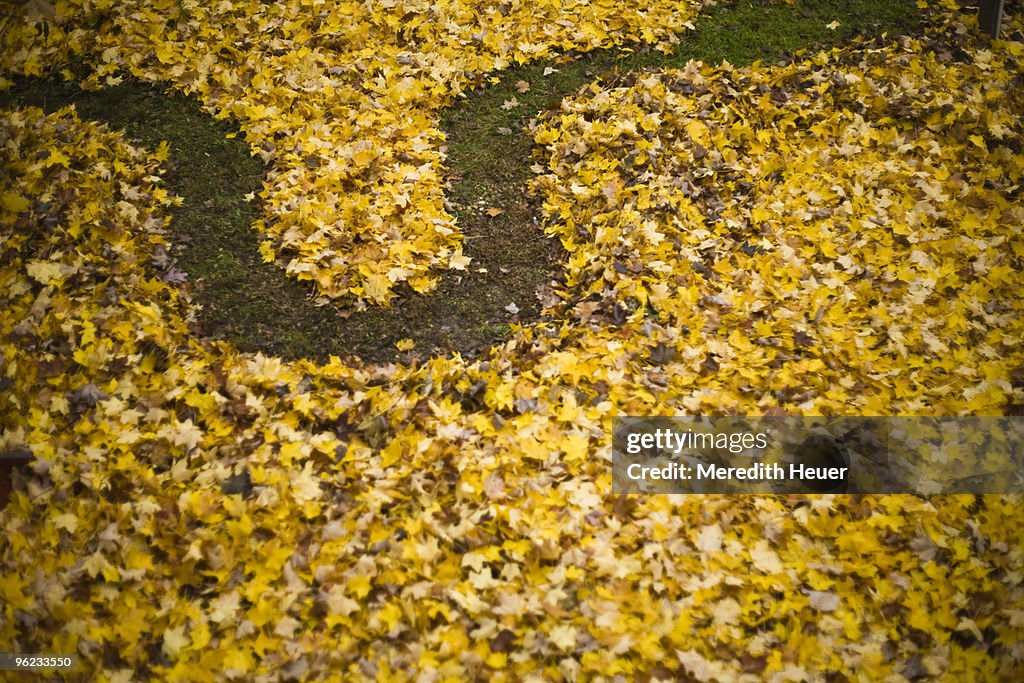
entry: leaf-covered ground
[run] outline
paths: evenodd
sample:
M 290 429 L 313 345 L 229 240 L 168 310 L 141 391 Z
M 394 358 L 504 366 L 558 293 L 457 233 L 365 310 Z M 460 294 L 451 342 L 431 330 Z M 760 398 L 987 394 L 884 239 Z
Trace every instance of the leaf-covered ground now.
M 72 103 L 81 118 L 107 123 L 141 146 L 154 147 L 167 140 L 170 150 L 163 178 L 168 191 L 183 197 L 173 214 L 171 255 L 193 301 L 199 335 L 227 341 L 244 351 L 324 361 L 333 355 L 377 363 L 458 352 L 470 359 L 509 338 L 509 324 L 536 322 L 542 310 L 536 292 L 561 272 L 564 252 L 553 235 L 544 240 L 537 200 L 523 189 L 531 174 L 530 120 L 602 75 L 652 67 L 683 67 L 690 59 L 746 65 L 756 60 L 788 60 L 797 49 L 832 47 L 859 35 L 914 31 L 919 18 L 912 0 L 865 0 L 838 6 L 825 0 L 803 0 L 799 5 L 748 1 L 712 7 L 694 20 L 694 29 L 667 54 L 636 43 L 586 52 L 570 51 L 497 72 L 500 78 L 464 94 L 439 113 L 445 137 L 445 208 L 454 215 L 470 267 L 449 271 L 430 294 L 400 296 L 389 309 L 377 305 L 354 311 L 351 302 L 317 296 L 310 282 L 299 282 L 276 263 L 263 263 L 258 250 L 263 238 L 251 225 L 259 218 L 263 157 L 253 157 L 235 123 L 210 119 L 196 97 L 176 93 L 165 84 L 127 78 L 120 84 L 86 92 L 77 83 L 88 74 L 88 64 L 71 64 L 69 74 L 19 78 L 11 89 L 0 91 L 0 107 L 40 106 L 49 112 Z
M 291 275 L 314 282 L 324 296 L 389 304 L 396 284 L 405 282 L 417 293 L 435 288 L 438 269 L 467 267 L 459 233 L 443 204 L 438 111 L 466 88 L 483 81 L 486 73 L 563 49 L 588 49 L 636 38 L 669 47 L 699 10 L 700 2 L 657 0 L 631 5 L 553 1 L 469 3 L 460 0 L 371 3 L 294 0 L 269 3 L 140 2 L 121 7 L 109 2 L 58 2 L 51 36 L 43 41 L 31 24 L 12 27 L 0 65 L 27 74 L 41 73 L 47 60 L 69 52 L 93 64 L 92 83 L 117 83 L 125 74 L 174 83 L 185 92 L 198 94 L 218 115 L 238 120 L 251 146 L 273 166 L 261 194 L 267 214 L 259 229 L 267 235 L 260 250 L 268 262 L 280 257 Z
M 1013 7 L 1001 42 L 978 37 L 971 14 L 945 3 L 932 7 L 925 35 L 863 41 L 779 67 L 689 67 L 593 85 L 536 126 L 537 179 L 549 226 L 568 251 L 564 286 L 551 294 L 552 323 L 521 328 L 483 361 L 441 356 L 412 366 L 292 362 L 197 340 L 188 329 L 193 312 L 168 267 L 166 227 L 175 200 L 162 188 L 158 166 L 167 149 L 143 150 L 71 111 L 9 110 L 0 115 L 1 451 L 31 452 L 35 464 L 0 516 L 0 650 L 80 654 L 89 680 L 363 680 L 1018 680 L 1024 668 L 1024 514 L 1019 496 L 611 497 L 608 432 L 612 415 L 717 413 L 1000 414 L 1021 402 L 1021 180 L 1024 40 Z M 37 72 L 72 49 L 108 73 L 177 80 L 232 117 L 277 164 L 267 200 L 268 251 L 292 254 L 291 269 L 316 279 L 326 294 L 384 301 L 398 280 L 428 287 L 433 267 L 458 259 L 458 238 L 441 206 L 439 141 L 428 112 L 477 74 L 557 47 L 602 45 L 620 39 L 668 40 L 698 9 L 684 4 L 498 4 L 475 13 L 463 5 L 224 4 L 213 10 L 197 3 L 97 4 L 59 40 L 4 51 L 6 69 Z

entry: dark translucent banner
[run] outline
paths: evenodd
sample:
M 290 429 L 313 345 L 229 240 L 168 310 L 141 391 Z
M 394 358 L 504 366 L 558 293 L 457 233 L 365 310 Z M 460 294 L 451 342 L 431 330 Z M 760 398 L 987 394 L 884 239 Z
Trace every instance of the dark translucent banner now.
M 724 417 L 619 417 L 613 421 L 613 493 L 750 493 L 755 494 L 878 493 L 945 494 L 966 493 L 1024 493 L 1024 417 Z

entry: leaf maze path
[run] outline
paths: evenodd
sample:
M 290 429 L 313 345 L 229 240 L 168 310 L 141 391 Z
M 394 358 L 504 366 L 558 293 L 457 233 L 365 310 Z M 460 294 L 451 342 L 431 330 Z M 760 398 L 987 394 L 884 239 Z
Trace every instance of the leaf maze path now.
M 363 311 L 346 310 L 329 302 L 313 301 L 310 287 L 287 276 L 278 265 L 263 263 L 258 253 L 260 237 L 249 227 L 260 215 L 258 201 L 247 201 L 244 196 L 261 190 L 262 167 L 239 138 L 226 139 L 232 127 L 205 114 L 194 100 L 165 92 L 156 84 L 128 83 L 97 92 L 86 92 L 52 79 L 43 83 L 25 80 L 5 98 L 18 104 L 41 106 L 49 112 L 73 102 L 81 118 L 103 121 L 152 149 L 163 140 L 170 142 L 171 156 L 164 176 L 169 190 L 184 200 L 172 213 L 175 269 L 188 278 L 185 286 L 200 305 L 200 334 L 229 340 L 242 350 L 263 352 L 288 358 L 355 355 L 369 362 L 391 362 L 399 353 L 394 344 L 407 337 L 418 341 L 415 353 L 429 355 L 457 351 L 473 355 L 507 336 L 508 323 L 538 319 L 540 307 L 532 290 L 555 274 L 560 256 L 557 244 L 544 238 L 532 207 L 524 196 L 492 201 L 502 205 L 501 220 L 496 221 L 472 201 L 456 212 L 467 237 L 464 253 L 473 258 L 467 272 L 446 274 L 436 290 L 425 296 L 406 291 L 389 309 L 373 307 Z M 520 309 L 517 316 L 504 309 L 513 302 Z M 472 185 L 471 178 L 454 182 Z
M 585 84 L 640 69 L 683 66 L 690 58 L 743 64 L 756 60 L 775 61 L 804 46 L 843 41 L 859 30 L 874 33 L 912 28 L 915 16 L 908 3 L 847 5 L 841 8 L 813 2 L 796 7 L 739 3 L 711 10 L 673 53 L 665 55 L 640 47 L 565 55 L 502 72 L 500 84 L 478 89 L 441 115 L 447 137 L 449 180 L 447 203 L 465 237 L 464 254 L 472 259 L 466 271 L 445 271 L 435 292 L 420 296 L 406 288 L 389 309 L 372 307 L 357 312 L 314 297 L 309 285 L 287 277 L 278 265 L 263 263 L 257 250 L 261 238 L 251 227 L 261 214 L 258 202 L 245 199 L 260 191 L 263 168 L 240 137 L 225 137 L 238 130 L 205 114 L 195 100 L 167 92 L 157 84 L 127 83 L 91 93 L 56 79 L 22 81 L 11 91 L 0 94 L 0 104 L 36 105 L 50 111 L 73 102 L 82 118 L 104 121 L 151 148 L 167 140 L 172 150 L 165 177 L 169 190 L 184 200 L 173 212 L 172 231 L 177 271 L 200 308 L 198 334 L 230 341 L 243 351 L 260 351 L 285 358 L 355 356 L 367 362 L 386 362 L 457 352 L 473 358 L 508 336 L 510 323 L 530 324 L 543 318 L 538 292 L 559 275 L 565 255 L 557 241 L 544 237 L 535 200 L 525 194 L 533 142 L 526 126 L 536 112 L 552 108 Z M 402 353 L 395 344 L 407 338 L 415 342 L 414 348 Z M 841 30 L 826 28 L 838 20 Z

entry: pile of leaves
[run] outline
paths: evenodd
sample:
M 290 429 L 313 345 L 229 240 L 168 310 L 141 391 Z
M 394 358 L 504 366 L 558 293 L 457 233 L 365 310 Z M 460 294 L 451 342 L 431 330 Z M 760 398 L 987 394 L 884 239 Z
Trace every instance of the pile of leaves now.
M 562 313 L 582 326 L 600 327 L 612 322 L 601 312 L 658 322 L 678 356 L 662 367 L 687 410 L 713 412 L 797 404 L 798 409 L 877 415 L 894 411 L 990 414 L 1012 393 L 1011 376 L 1020 368 L 1024 305 L 1020 299 L 1024 214 L 1020 199 L 1024 162 L 1021 152 L 1021 42 L 968 53 L 931 35 L 890 44 L 822 53 L 784 67 L 738 69 L 691 63 L 685 70 L 631 75 L 628 83 L 593 88 L 569 100 L 534 132 L 544 151 L 535 185 L 543 195 L 550 226 L 570 254 Z
M 615 415 L 716 413 L 999 414 L 1020 401 L 1021 270 L 1022 40 L 984 41 L 954 8 L 941 6 L 926 36 L 859 43 L 782 67 L 706 67 L 647 74 L 586 89 L 537 127 L 539 178 L 550 227 L 570 251 L 563 287 L 550 294 L 549 311 L 562 322 L 523 327 L 481 362 L 445 356 L 412 365 L 289 362 L 197 340 L 190 332 L 190 304 L 175 286 L 165 229 L 173 203 L 158 178 L 166 150 L 140 151 L 115 133 L 63 110 L 48 116 L 35 109 L 0 112 L 0 451 L 30 452 L 34 468 L 0 516 L 0 650 L 80 654 L 82 669 L 95 680 L 449 680 L 652 679 L 739 680 L 1015 680 L 1024 666 L 1024 515 L 1020 496 L 831 496 L 818 497 L 610 496 L 610 419 Z M 290 192 L 302 197 L 312 172 L 345 166 L 325 135 L 322 163 L 296 165 Z M 290 125 L 311 96 L 248 127 Z M 207 10 L 175 2 L 158 25 Z M 279 88 L 310 75 L 300 59 L 283 71 Z M 250 40 L 272 51 L 290 35 L 282 29 Z M 368 195 L 337 186 L 338 211 Z M 190 34 L 176 50 L 216 55 Z M 319 217 L 321 195 L 311 191 L 304 211 Z M 306 112 L 306 126 L 326 132 L 329 123 Z M 297 47 L 274 64 L 313 53 Z M 402 154 L 398 141 L 373 154 Z M 278 10 L 263 4 L 243 16 Z

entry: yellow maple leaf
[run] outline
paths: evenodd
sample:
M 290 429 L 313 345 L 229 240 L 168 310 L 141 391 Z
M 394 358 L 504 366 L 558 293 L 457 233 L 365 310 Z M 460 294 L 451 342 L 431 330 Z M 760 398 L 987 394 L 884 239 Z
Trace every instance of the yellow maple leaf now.
M 184 648 L 188 647 L 191 643 L 190 639 L 185 633 L 185 625 L 181 625 L 168 629 L 164 633 L 161 650 L 169 659 L 176 659 Z
M 364 294 L 371 300 L 378 303 L 386 303 L 390 300 L 391 290 L 391 284 L 386 276 L 376 272 L 367 275 L 362 287 Z
M 30 201 L 22 195 L 8 191 L 0 195 L 0 205 L 6 210 L 16 214 L 23 212 L 30 206 Z
M 576 628 L 568 624 L 560 624 L 551 630 L 548 637 L 553 645 L 566 652 L 570 652 L 575 649 L 577 642 L 578 632 Z
M 463 255 L 462 247 L 458 247 L 452 255 L 449 262 L 449 267 L 456 270 L 465 270 L 471 261 L 471 257 L 467 257 Z
M 41 284 L 47 285 L 55 282 L 59 282 L 63 279 L 62 270 L 62 264 L 57 262 L 40 260 L 34 260 L 26 264 L 26 270 L 29 276 Z

